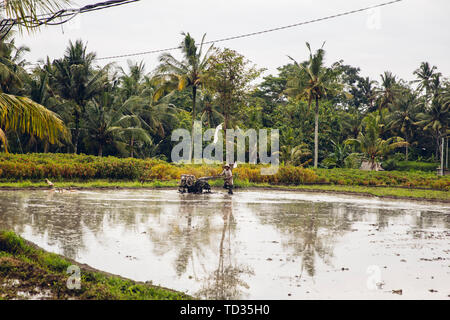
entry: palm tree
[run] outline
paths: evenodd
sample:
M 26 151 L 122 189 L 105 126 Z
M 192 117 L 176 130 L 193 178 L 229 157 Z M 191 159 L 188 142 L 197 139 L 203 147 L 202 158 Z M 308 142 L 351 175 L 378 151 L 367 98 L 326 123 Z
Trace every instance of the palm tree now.
M 102 156 L 104 147 L 109 144 L 113 144 L 119 149 L 123 149 L 127 144 L 130 148 L 130 157 L 134 156 L 135 141 L 140 141 L 150 143 L 151 139 L 145 130 L 140 127 L 140 120 L 138 116 L 134 115 L 126 115 L 124 112 L 124 107 L 119 105 L 117 96 L 110 92 L 105 91 L 101 94 L 90 101 L 87 108 L 89 134 L 90 138 L 98 144 L 98 156 Z
M 158 136 L 160 138 L 165 138 L 166 132 L 173 128 L 170 125 L 176 121 L 176 113 L 179 109 L 171 103 L 170 104 L 171 94 L 169 94 L 155 102 L 151 97 L 147 97 L 144 95 L 131 97 L 123 103 L 125 110 L 126 110 L 139 118 L 143 127 L 151 133 Z
M 361 129 L 361 124 L 363 116 L 357 109 L 348 110 L 351 112 L 342 112 L 340 116 L 340 120 L 345 131 L 349 133 L 347 134 L 351 136 L 356 139 Z
M 413 74 L 416 75 L 417 78 L 418 79 L 412 82 L 418 83 L 418 88 L 417 88 L 419 92 L 425 90 L 425 98 L 428 103 L 430 96 L 431 82 L 432 78 L 436 75 L 436 70 L 437 70 L 436 66 L 430 67 L 430 64 L 427 62 L 422 62 L 419 68 L 415 70 Z
M 379 114 L 382 118 L 382 110 L 385 109 L 390 108 L 396 96 L 397 90 L 397 83 L 396 76 L 389 71 L 385 71 L 381 76 L 381 89 L 377 90 L 378 96 L 378 108 Z
M 22 54 L 27 50 L 25 47 L 16 48 L 13 41 L 7 42 L 9 37 L 5 37 L 0 42 L 0 139 L 6 152 L 8 152 L 6 130 L 19 131 L 48 142 L 54 144 L 62 140 L 67 140 L 71 135 L 60 118 L 55 114 L 37 102 L 27 98 L 17 95 L 24 92 L 24 81 L 28 76 L 26 72 L 23 68 L 24 62 L 21 58 Z
M 325 52 L 323 47 L 317 50 L 315 54 L 312 54 L 309 43 L 307 41 L 306 45 L 310 53 L 309 60 L 303 63 L 299 63 L 290 57 L 297 69 L 297 75 L 288 81 L 286 93 L 290 96 L 296 98 L 306 98 L 310 110 L 312 102 L 315 101 L 315 119 L 314 142 L 314 167 L 317 168 L 318 162 L 318 133 L 319 111 L 319 100 L 327 96 L 328 91 L 330 91 L 336 88 L 335 76 L 333 70 L 334 64 L 331 69 L 324 66 L 324 60 Z
M 0 43 L 0 85 L 2 93 L 17 94 L 23 93 L 23 83 L 26 78 L 28 78 L 28 74 L 24 68 L 27 63 L 22 58 L 25 53 L 30 51 L 29 48 L 24 46 L 16 47 L 14 38 L 12 40 L 12 31 L 6 36 L 3 39 Z
M 178 121 L 177 114 L 180 110 L 171 103 L 174 93 L 174 91 L 162 97 L 159 96 L 164 93 L 157 89 L 159 79 L 156 77 L 151 77 L 145 74 L 145 66 L 143 62 L 137 63 L 128 62 L 129 71 L 120 70 L 122 74 L 120 78 L 119 91 L 121 95 L 123 108 L 129 114 L 136 116 L 142 128 L 150 133 L 153 137 L 160 141 L 153 145 L 147 150 L 140 150 L 147 153 L 146 156 L 153 155 L 166 136 L 166 132 L 173 130 L 175 125 Z M 157 100 L 154 95 L 159 95 Z
M 425 131 L 430 131 L 436 142 L 436 159 L 439 154 L 440 144 L 440 139 L 448 134 L 450 119 L 450 86 L 447 84 L 446 88 L 442 88 L 435 92 L 431 101 L 429 108 L 424 112 L 418 114 L 417 116 L 418 120 L 415 124 L 419 125 Z M 422 105 L 423 109 L 427 107 Z
M 206 125 L 208 128 L 215 127 L 220 123 L 224 122 L 224 116 L 219 112 L 217 104 L 215 103 L 213 95 L 211 91 L 206 88 L 203 93 L 202 98 L 200 102 L 201 112 L 201 117 L 202 121 L 206 118 Z
M 408 157 L 409 143 L 414 133 L 416 125 L 416 118 L 419 111 L 417 101 L 417 97 L 414 93 L 408 92 L 403 92 L 394 102 L 393 106 L 393 110 L 389 116 L 389 122 L 388 126 L 392 129 L 397 129 L 403 136 L 406 143 L 405 148 L 405 158 L 408 162 Z
M 333 152 L 329 154 L 327 158 L 323 161 L 325 162 L 326 161 L 330 166 L 334 166 L 339 168 L 343 168 L 345 165 L 345 159 L 350 155 L 350 151 L 348 145 L 344 143 L 336 142 L 332 139 L 331 141 L 333 145 Z
M 72 110 L 75 128 L 74 127 L 73 147 L 74 153 L 78 153 L 78 146 L 80 138 L 81 120 L 85 112 L 87 102 L 102 91 L 107 81 L 109 65 L 100 70 L 94 71 L 92 65 L 96 57 L 95 53 L 87 53 L 87 48 L 80 39 L 74 43 L 70 42 L 64 57 L 54 61 L 54 72 L 51 76 L 54 85 L 62 98 L 67 99 L 67 104 Z
M 192 131 L 191 140 L 194 135 L 194 122 L 196 118 L 196 109 L 197 91 L 204 84 L 209 66 L 210 62 L 210 56 L 212 45 L 203 56 L 203 45 L 206 34 L 202 37 L 201 45 L 197 48 L 195 41 L 189 34 L 182 33 L 184 40 L 180 45 L 183 55 L 183 60 L 179 61 L 169 53 L 164 53 L 159 57 L 160 65 L 157 67 L 156 72 L 163 84 L 160 89 L 155 95 L 155 99 L 161 97 L 163 92 L 168 89 L 173 90 L 177 89 L 180 91 L 186 88 L 191 88 L 192 92 Z M 192 159 L 193 147 L 193 139 L 191 141 L 190 159 Z
M 311 152 L 309 149 L 307 144 L 301 141 L 298 136 L 295 135 L 293 128 L 288 128 L 283 131 L 281 138 L 282 140 L 280 153 L 281 162 L 287 165 L 302 166 L 310 162 L 313 159 L 307 159 L 311 157 Z
M 287 145 L 281 146 L 281 153 L 283 161 L 286 165 L 302 166 L 308 163 L 313 159 L 310 158 L 311 152 L 308 147 L 307 143 L 302 143 L 295 146 Z
M 139 63 L 134 63 L 131 61 L 127 61 L 128 65 L 129 73 L 125 72 L 121 67 L 120 71 L 122 75 L 120 78 L 121 87 L 121 91 L 123 95 L 125 100 L 133 96 L 139 96 L 142 92 L 145 87 L 144 80 L 146 79 L 145 70 L 145 65 L 143 61 Z
M 382 126 L 381 121 L 381 116 L 378 114 L 370 114 L 363 120 L 365 132 L 360 132 L 356 139 L 347 139 L 344 143 L 359 147 L 364 157 L 368 160 L 373 171 L 376 167 L 377 162 L 381 161 L 386 154 L 396 148 L 405 146 L 408 144 L 401 137 L 392 137 L 384 141 L 380 136 Z
M 374 111 L 373 109 L 373 105 L 376 98 L 376 91 L 375 87 L 377 83 L 375 80 L 371 80 L 369 79 L 371 78 L 368 77 L 364 78 L 360 78 L 362 79 L 358 82 L 358 86 L 366 100 L 368 104 L 368 108 L 367 108 L 370 112 Z

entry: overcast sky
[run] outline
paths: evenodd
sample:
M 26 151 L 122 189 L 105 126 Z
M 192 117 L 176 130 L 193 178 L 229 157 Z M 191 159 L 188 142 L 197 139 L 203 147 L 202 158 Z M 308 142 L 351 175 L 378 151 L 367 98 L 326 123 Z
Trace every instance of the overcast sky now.
M 29 46 L 31 51 L 26 58 L 33 62 L 48 56 L 52 59 L 61 57 L 70 40 L 81 39 L 88 42 L 88 50 L 97 52 L 98 57 L 118 55 L 177 46 L 182 39 L 181 32 L 189 32 L 199 42 L 203 34 L 207 32 L 207 41 L 291 24 L 377 4 L 388 0 L 187 0 L 166 0 L 160 1 L 142 0 L 135 3 L 81 15 L 70 25 L 46 27 L 36 34 L 18 36 L 17 43 Z M 379 80 L 379 75 L 386 69 L 407 80 L 413 80 L 413 72 L 423 60 L 437 66 L 446 77 L 450 77 L 450 18 L 450 0 L 404 0 L 376 11 L 358 13 L 351 15 L 247 38 L 223 42 L 219 46 L 233 49 L 244 55 L 259 67 L 268 69 L 265 75 L 276 72 L 276 68 L 290 62 L 287 54 L 300 61 L 307 58 L 306 41 L 310 42 L 313 49 L 317 49 L 325 41 L 326 65 L 341 59 L 346 63 L 361 68 L 361 74 Z M 152 54 L 131 58 L 136 61 L 144 60 L 148 72 L 156 66 L 158 54 Z M 74 6 L 96 3 L 101 0 L 74 0 Z M 125 66 L 127 58 L 115 60 Z

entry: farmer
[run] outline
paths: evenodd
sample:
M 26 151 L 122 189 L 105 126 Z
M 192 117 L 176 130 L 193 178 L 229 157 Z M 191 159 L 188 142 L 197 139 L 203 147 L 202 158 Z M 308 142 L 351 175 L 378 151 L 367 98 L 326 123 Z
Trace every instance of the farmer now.
M 220 175 L 220 176 L 224 176 L 224 184 L 223 188 L 228 189 L 228 194 L 233 194 L 232 187 L 233 189 L 233 177 L 231 167 L 231 166 L 227 164 L 222 168 L 224 169 Z

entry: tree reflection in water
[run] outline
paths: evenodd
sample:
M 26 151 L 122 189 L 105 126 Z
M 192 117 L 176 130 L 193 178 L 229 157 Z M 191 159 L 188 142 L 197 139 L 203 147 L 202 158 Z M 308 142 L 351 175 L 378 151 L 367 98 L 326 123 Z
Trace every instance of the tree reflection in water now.
M 59 194 L 46 191 L 1 191 L 0 196 L 0 229 L 12 229 L 45 247 L 72 258 L 83 257 L 97 250 L 114 258 L 118 265 L 123 265 L 123 256 L 115 254 L 117 246 L 134 250 L 134 246 L 141 245 L 144 250 L 136 250 L 137 257 L 152 263 L 160 261 L 171 281 L 198 291 L 196 296 L 212 299 L 244 299 L 248 292 L 252 293 L 246 282 L 259 281 L 257 277 L 253 277 L 253 269 L 238 263 L 244 261 L 259 271 L 265 252 L 256 252 L 256 258 L 249 260 L 245 251 L 243 256 L 239 250 L 247 247 L 247 242 L 259 247 L 263 243 L 275 239 L 260 233 L 262 224 L 280 244 L 274 245 L 276 255 L 282 255 L 298 264 L 298 273 L 315 279 L 323 264 L 331 266 L 336 245 L 343 235 L 351 230 L 363 230 L 373 229 L 388 235 L 399 228 L 414 238 L 430 238 L 435 228 L 448 230 L 450 226 L 450 216 L 438 207 L 409 209 L 373 202 L 362 203 L 312 201 L 283 198 L 283 194 L 262 193 L 255 196 L 251 192 L 230 197 L 226 195 L 180 195 L 175 192 L 119 191 L 80 192 Z M 248 237 L 254 233 L 260 238 Z
M 147 233 L 154 245 L 153 250 L 156 255 L 161 256 L 166 254 L 171 251 L 176 251 L 174 263 L 174 267 L 176 271 L 176 275 L 179 277 L 186 273 L 189 263 L 191 264 L 192 270 L 196 279 L 196 272 L 197 264 L 203 267 L 202 262 L 207 254 L 206 249 L 211 246 L 211 236 L 214 232 L 211 222 L 214 213 L 209 206 L 204 206 L 203 202 L 199 200 L 199 195 L 185 194 L 179 196 L 179 202 L 174 208 L 176 213 L 166 215 L 160 218 L 160 221 L 152 221 L 147 228 Z M 149 219 L 154 220 L 158 217 L 154 216 Z M 207 198 L 210 195 L 202 195 Z
M 203 280 L 202 288 L 195 295 L 207 299 L 230 300 L 242 299 L 244 294 L 243 289 L 249 289 L 248 284 L 240 278 L 246 275 L 252 275 L 254 274 L 251 268 L 243 264 L 233 263 L 232 236 L 232 231 L 235 231 L 236 225 L 233 214 L 233 204 L 231 200 L 223 203 L 222 212 L 223 226 L 219 245 L 218 266 L 214 271 Z M 227 243 L 224 243 L 227 238 Z M 227 248 L 224 247 L 227 244 Z
M 42 191 L 26 192 L 5 192 L 1 197 L 6 200 L 0 202 L 0 229 L 14 229 L 17 233 L 23 234 L 27 228 L 33 237 L 38 237 L 46 238 L 46 245 L 59 247 L 60 253 L 70 258 L 77 259 L 78 253 L 86 251 L 90 244 L 85 242 L 86 233 L 90 232 L 100 244 L 104 242 L 104 230 L 112 226 L 122 226 L 125 232 L 136 232 L 137 219 L 142 219 L 141 223 L 148 219 L 148 215 L 139 215 L 141 210 L 148 210 L 145 203 L 133 203 L 133 210 L 118 201 L 109 201 L 101 199 L 92 199 L 84 193 L 77 192 L 61 194 L 49 191 Z M 156 214 L 160 212 L 161 208 L 156 206 L 150 210 Z M 105 191 L 105 195 L 110 194 Z
M 282 244 L 287 252 L 291 252 L 292 258 L 301 258 L 300 273 L 301 277 L 305 270 L 308 276 L 313 277 L 316 273 L 316 265 L 319 259 L 327 265 L 332 265 L 333 252 L 335 243 L 338 237 L 350 229 L 352 217 L 349 217 L 349 211 L 339 204 L 304 202 L 297 202 L 278 206 L 275 215 L 272 208 L 267 208 L 260 204 L 251 204 L 253 210 L 258 213 L 262 223 L 271 225 L 278 229 L 283 237 Z

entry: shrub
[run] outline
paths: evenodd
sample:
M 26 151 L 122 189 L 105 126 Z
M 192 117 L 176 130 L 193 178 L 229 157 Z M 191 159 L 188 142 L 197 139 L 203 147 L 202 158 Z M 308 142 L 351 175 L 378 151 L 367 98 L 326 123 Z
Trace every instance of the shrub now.
M 421 162 L 415 161 L 398 161 L 395 159 L 391 159 L 387 160 L 382 163 L 382 167 L 386 170 L 409 171 L 419 171 L 436 172 L 436 171 L 439 166 L 439 164 L 435 163 Z
M 350 155 L 345 158 L 344 163 L 346 168 L 355 169 L 359 169 L 361 166 L 362 161 L 362 157 L 361 154 L 357 153 L 351 153 Z
M 397 166 L 398 163 L 396 159 L 392 158 L 387 160 L 383 162 L 382 163 L 382 168 L 389 171 L 396 170 Z
M 392 156 L 392 160 L 393 159 L 398 162 L 401 161 L 405 161 L 405 154 L 403 153 L 396 153 Z
M 100 179 L 153 181 L 176 180 L 180 178 L 181 174 L 192 174 L 197 177 L 218 175 L 222 170 L 221 165 L 180 165 L 154 159 L 137 159 L 131 158 L 121 159 L 113 157 L 101 157 L 67 154 L 10 154 L 0 153 L 0 179 L 8 181 L 27 180 L 42 180 L 46 178 L 57 180 L 85 180 Z M 423 168 L 435 169 L 437 164 L 422 163 L 418 162 L 414 165 L 409 162 L 402 168 L 422 168 L 422 171 L 387 171 L 383 172 L 365 171 L 357 169 L 310 169 L 297 166 L 280 166 L 278 172 L 273 175 L 260 175 L 261 165 L 241 164 L 233 172 L 239 181 L 246 181 L 246 183 L 279 184 L 290 185 L 326 183 L 340 185 L 394 186 L 432 188 L 442 190 L 450 190 L 450 176 L 438 177 L 435 172 L 426 172 Z M 352 161 L 358 161 L 358 155 L 354 155 Z M 401 167 L 404 162 L 398 162 L 396 168 Z
M 400 161 L 402 162 L 398 162 L 396 170 L 403 171 L 407 171 L 416 170 L 423 171 L 436 172 L 436 171 L 439 166 L 439 164 L 435 163 L 419 162 L 413 161 Z

